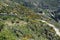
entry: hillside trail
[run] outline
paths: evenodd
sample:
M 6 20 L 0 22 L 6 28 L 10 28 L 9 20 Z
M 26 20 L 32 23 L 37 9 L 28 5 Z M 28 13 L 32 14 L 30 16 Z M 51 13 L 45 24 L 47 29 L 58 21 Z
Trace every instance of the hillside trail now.
M 58 28 L 56 28 L 56 26 L 47 22 L 43 20 L 37 20 L 42 22 L 45 23 L 51 27 L 53 27 L 53 28 L 58 36 L 60 36 L 60 32 Z

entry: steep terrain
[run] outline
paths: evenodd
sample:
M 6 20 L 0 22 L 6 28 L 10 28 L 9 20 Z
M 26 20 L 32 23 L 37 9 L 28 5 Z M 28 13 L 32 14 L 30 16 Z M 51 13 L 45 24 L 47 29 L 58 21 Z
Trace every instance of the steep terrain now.
M 60 6 L 60 0 L 12 0 L 18 3 L 24 4 L 24 5 L 33 9 L 41 9 L 39 8 L 46 9 L 55 10 L 59 8 Z
M 22 4 L 18 3 L 13 0 L 14 1 L 10 0 L 12 1 L 8 0 L 0 0 L 0 40 L 60 40 L 60 35 L 58 34 L 59 32 L 60 26 L 58 22 L 57 22 L 52 18 L 50 17 L 51 13 L 50 14 L 47 10 L 43 10 L 43 12 L 41 13 L 37 13 L 33 10 L 27 7 Z M 58 31 L 56 30 L 57 28 L 58 30 Z M 55 29 L 54 30 L 54 28 L 55 28 Z M 57 34 L 57 32 L 58 32 L 58 33 Z M 59 28 L 59 29 L 58 29 L 58 28 Z
M 23 6 L 26 6 L 26 7 L 33 9 L 35 12 L 40 13 L 41 11 L 44 11 L 44 10 L 49 10 L 50 13 L 52 13 L 52 15 L 49 14 L 51 18 L 52 18 L 58 22 L 60 21 L 60 0 L 11 0 L 17 3 L 22 4 Z M 52 15 L 54 15 L 52 16 Z M 54 17 L 53 17 L 54 16 Z

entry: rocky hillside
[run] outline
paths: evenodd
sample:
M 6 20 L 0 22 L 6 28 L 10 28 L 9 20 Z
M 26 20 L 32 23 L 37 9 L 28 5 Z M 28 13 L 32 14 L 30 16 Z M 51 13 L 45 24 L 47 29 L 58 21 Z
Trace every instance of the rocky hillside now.
M 50 14 L 49 14 L 51 17 L 52 18 L 58 22 L 59 20 L 60 22 L 60 0 L 36 0 L 38 1 L 34 0 L 11 0 L 17 3 L 22 4 L 22 5 L 27 7 L 33 9 L 35 12 L 40 13 L 40 11 L 47 10 L 49 10 L 50 13 L 52 13 L 52 15 Z M 54 17 L 51 16 L 53 15 Z
M 24 5 L 25 6 L 29 7 L 33 9 L 38 10 L 42 8 L 42 9 L 46 9 L 55 10 L 59 8 L 60 6 L 60 0 L 13 0 L 13 1 Z
M 25 6 L 14 1 L 10 1 L 10 0 L 0 0 L 0 40 L 59 40 L 60 39 L 60 37 L 58 33 L 59 32 L 59 29 L 58 28 L 59 28 L 60 25 L 59 25 L 59 23 L 57 22 L 53 18 L 51 18 L 51 16 L 50 16 L 51 14 L 47 10 L 43 10 L 43 12 L 37 13 L 35 11 L 29 8 L 28 8 Z M 56 30 L 55 29 L 57 28 L 58 29 L 58 31 Z M 53 28 L 56 27 L 55 29 Z M 53 25 L 53 26 L 52 26 Z M 54 26 L 54 27 L 53 26 Z

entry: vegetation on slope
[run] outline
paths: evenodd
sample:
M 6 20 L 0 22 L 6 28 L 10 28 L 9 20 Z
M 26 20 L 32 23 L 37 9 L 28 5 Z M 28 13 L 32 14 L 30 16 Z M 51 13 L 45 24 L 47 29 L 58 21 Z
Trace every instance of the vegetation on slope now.
M 3 3 L 3 2 L 0 2 L 0 40 L 59 40 L 60 38 L 58 35 L 56 35 L 56 34 L 52 27 L 50 27 L 48 25 L 40 21 L 36 20 L 37 19 L 43 20 L 46 19 L 48 21 L 52 20 L 50 18 L 47 17 L 47 18 L 44 17 L 44 15 L 39 15 L 34 12 L 33 10 L 30 10 L 29 8 L 27 8 L 17 3 L 14 2 L 13 4 L 11 4 L 12 2 L 11 3 L 7 3 L 5 2 Z M 48 18 L 48 19 L 47 18 Z

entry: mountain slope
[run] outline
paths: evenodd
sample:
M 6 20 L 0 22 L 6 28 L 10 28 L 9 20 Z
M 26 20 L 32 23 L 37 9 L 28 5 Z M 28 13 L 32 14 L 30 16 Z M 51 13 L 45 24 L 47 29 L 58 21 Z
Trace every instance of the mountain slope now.
M 13 1 L 23 5 L 34 10 L 35 12 L 40 13 L 40 11 L 49 10 L 50 13 L 54 14 L 54 16 L 53 18 L 51 14 L 51 18 L 52 18 L 58 22 L 60 21 L 60 0 L 36 0 L 38 1 L 34 0 L 13 0 Z M 52 12 L 51 13 L 51 11 L 52 11 Z
M 5 0 L 5 1 L 2 0 L 0 1 L 0 40 L 59 40 L 60 38 L 59 36 L 56 34 L 56 32 L 53 27 L 51 27 L 49 25 L 41 21 L 38 21 L 38 20 L 45 20 L 46 22 L 50 23 L 56 26 L 57 28 L 59 24 L 51 18 L 50 17 L 43 14 L 38 14 L 34 12 L 34 10 L 27 8 L 26 6 L 24 6 L 21 4 L 8 0 L 7 1 Z M 36 20 L 36 19 L 38 19 Z M 56 23 L 56 24 L 55 23 Z M 58 25 L 57 24 L 58 24 Z
M 12 0 L 18 3 L 21 3 L 28 7 L 29 7 L 33 9 L 40 9 L 38 8 L 47 9 L 55 10 L 58 9 L 60 6 L 60 0 L 36 0 L 38 1 L 34 0 Z

